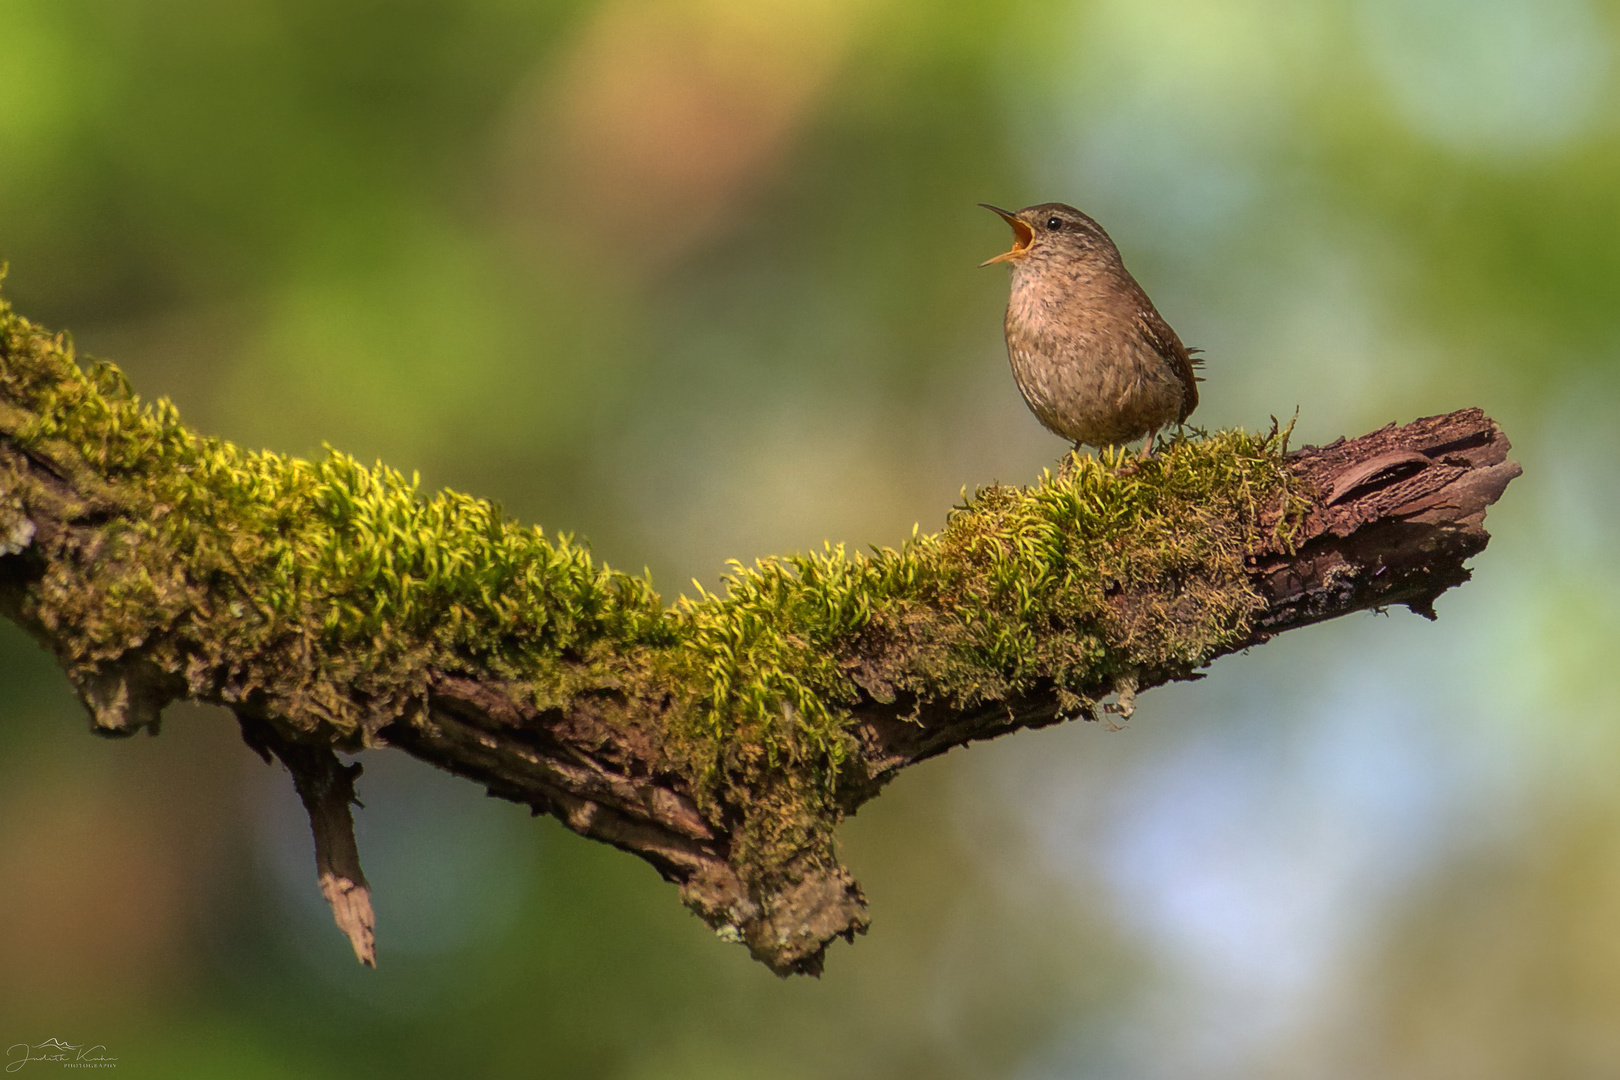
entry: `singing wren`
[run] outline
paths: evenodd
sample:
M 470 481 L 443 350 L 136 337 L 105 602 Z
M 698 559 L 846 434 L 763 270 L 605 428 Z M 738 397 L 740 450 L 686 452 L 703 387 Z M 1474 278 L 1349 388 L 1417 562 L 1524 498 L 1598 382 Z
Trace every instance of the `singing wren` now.
M 1183 422 L 1198 405 L 1195 351 L 1187 349 L 1125 267 L 1116 246 L 1097 221 L 1071 206 L 1046 202 L 1014 213 L 983 203 L 1013 227 L 1013 248 L 981 264 L 1008 263 L 1012 286 L 1005 319 L 1005 337 L 1014 378 L 1027 405 L 1045 427 L 1077 445 L 1105 446 L 1124 444 L 1146 436 L 1142 455 L 1151 455 L 1155 433 L 1166 425 Z

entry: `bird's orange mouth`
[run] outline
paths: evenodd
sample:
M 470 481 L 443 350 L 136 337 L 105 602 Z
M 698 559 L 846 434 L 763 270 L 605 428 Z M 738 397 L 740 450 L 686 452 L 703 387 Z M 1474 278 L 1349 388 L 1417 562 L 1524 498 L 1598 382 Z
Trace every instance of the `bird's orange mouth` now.
M 1028 224 L 1011 213 L 989 204 L 979 204 L 998 214 L 1011 226 L 1014 232 L 1013 247 L 1008 251 L 985 261 L 979 266 L 987 266 L 995 263 L 1015 261 L 1025 257 L 1035 237 L 1034 229 Z

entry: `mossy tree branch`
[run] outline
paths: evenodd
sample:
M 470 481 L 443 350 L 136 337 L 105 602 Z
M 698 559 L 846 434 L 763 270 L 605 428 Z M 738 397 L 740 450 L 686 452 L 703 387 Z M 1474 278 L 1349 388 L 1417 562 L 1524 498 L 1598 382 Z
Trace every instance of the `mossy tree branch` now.
M 646 580 L 598 567 L 578 544 L 506 521 L 491 504 L 447 491 L 424 499 L 413 479 L 333 453 L 318 463 L 244 450 L 186 429 L 167 401 L 143 407 L 113 367 L 79 368 L 67 343 L 0 306 L 0 606 L 56 655 L 103 735 L 154 729 L 166 704 L 184 697 L 233 709 L 251 746 L 288 764 L 314 823 L 323 889 L 362 960 L 371 959 L 370 907 L 348 816 L 356 770 L 332 754 L 393 745 L 649 861 L 708 924 L 781 974 L 819 971 L 827 943 L 867 928 L 861 889 L 834 856 L 833 829 L 904 767 L 967 742 L 1108 710 L 1129 714 L 1135 695 L 1290 628 L 1361 609 L 1399 603 L 1431 616 L 1434 597 L 1468 577 L 1462 562 L 1485 547 L 1484 513 L 1518 471 L 1495 424 L 1473 409 L 1290 454 L 1279 431 L 1174 440 L 1150 460 L 1074 458 L 1030 488 L 990 487 L 951 512 L 943 531 L 865 556 L 836 549 L 731 568 L 726 591 L 665 607 Z

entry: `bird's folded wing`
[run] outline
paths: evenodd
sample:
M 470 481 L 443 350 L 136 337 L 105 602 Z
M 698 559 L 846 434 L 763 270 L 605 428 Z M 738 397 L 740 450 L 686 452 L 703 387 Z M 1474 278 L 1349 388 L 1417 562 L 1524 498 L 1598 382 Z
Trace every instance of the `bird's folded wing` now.
M 1184 420 L 1198 405 L 1197 377 L 1194 368 L 1203 364 L 1202 360 L 1195 358 L 1183 344 L 1174 331 L 1150 304 L 1137 312 L 1135 323 L 1146 341 L 1168 362 L 1183 385 L 1183 405 L 1178 419 Z

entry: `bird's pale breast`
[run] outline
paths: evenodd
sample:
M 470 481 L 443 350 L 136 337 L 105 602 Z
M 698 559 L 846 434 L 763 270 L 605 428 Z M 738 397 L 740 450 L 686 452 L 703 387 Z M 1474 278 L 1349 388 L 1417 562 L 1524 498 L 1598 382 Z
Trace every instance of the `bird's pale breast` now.
M 1184 385 L 1174 366 L 1149 343 L 1129 308 L 1121 310 L 1116 298 L 1107 296 L 1108 282 L 1083 272 L 1033 275 L 1015 274 L 1006 319 L 1006 340 L 1015 381 L 1029 408 L 1050 431 L 1075 442 L 1098 446 L 1130 442 L 1160 427 L 1177 422 L 1182 414 Z

